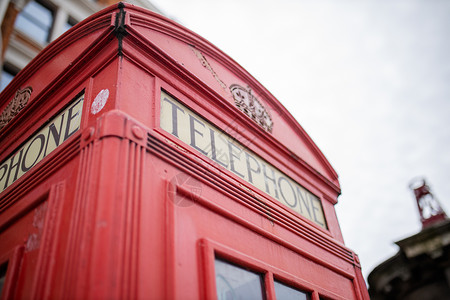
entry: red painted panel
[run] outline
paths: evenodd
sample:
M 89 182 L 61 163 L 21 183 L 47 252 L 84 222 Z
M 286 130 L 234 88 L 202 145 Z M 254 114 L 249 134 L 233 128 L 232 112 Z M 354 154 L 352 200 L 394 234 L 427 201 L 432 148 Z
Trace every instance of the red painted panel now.
M 33 89 L 29 104 L 0 131 L 1 164 L 41 128 L 78 95 L 85 94 L 79 130 L 0 194 L 0 259 L 6 260 L 15 252 L 17 272 L 8 273 L 6 294 L 21 299 L 65 298 L 86 299 L 194 299 L 215 297 L 214 256 L 220 257 L 263 275 L 268 299 L 275 298 L 273 281 L 277 280 L 311 294 L 313 299 L 320 297 L 339 299 L 368 299 L 358 260 L 353 252 L 344 246 L 334 209 L 340 189 L 335 172 L 309 137 L 277 100 L 241 67 L 205 40 L 171 21 L 136 7 L 121 4 L 109 8 L 82 22 L 52 44 L 27 67 L 0 96 L 0 111 L 10 103 L 17 88 L 31 85 Z M 160 100 L 163 89 L 191 110 L 233 138 L 313 194 L 321 201 L 328 227 L 322 228 L 243 179 L 160 127 Z M 270 111 L 274 124 L 272 132 L 265 130 L 236 106 L 229 87 L 233 84 L 250 85 L 253 94 Z

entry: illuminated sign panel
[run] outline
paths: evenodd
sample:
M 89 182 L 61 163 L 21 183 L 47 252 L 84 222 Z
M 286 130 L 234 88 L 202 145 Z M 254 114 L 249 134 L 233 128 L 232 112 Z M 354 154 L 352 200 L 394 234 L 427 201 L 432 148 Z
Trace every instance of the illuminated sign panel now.
M 0 163 L 0 193 L 2 192 L 59 146 L 77 131 L 80 127 L 84 95 L 81 95 L 71 102 L 72 103 L 56 116 L 51 119 L 47 124 L 26 141 L 22 147 L 12 155 Z
M 161 91 L 161 107 L 160 124 L 161 128 L 178 138 L 212 160 L 217 164 L 232 172 L 251 184 L 320 226 L 326 229 L 326 223 L 320 200 L 314 195 L 286 175 L 228 135 L 193 112 L 169 95 Z

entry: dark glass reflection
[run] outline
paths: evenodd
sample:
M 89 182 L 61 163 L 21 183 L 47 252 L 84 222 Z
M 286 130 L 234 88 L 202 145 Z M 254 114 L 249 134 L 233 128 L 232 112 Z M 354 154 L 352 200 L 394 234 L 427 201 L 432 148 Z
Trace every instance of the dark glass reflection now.
M 0 266 L 0 299 L 2 294 L 2 293 L 6 277 L 7 267 L 7 265 L 9 264 L 5 263 L 1 265 Z

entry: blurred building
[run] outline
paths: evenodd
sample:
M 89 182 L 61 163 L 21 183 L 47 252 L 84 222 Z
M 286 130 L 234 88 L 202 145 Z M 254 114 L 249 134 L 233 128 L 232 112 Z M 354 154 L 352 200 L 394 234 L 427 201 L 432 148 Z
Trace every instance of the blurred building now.
M 395 243 L 401 248 L 397 254 L 375 268 L 368 276 L 369 293 L 372 300 L 389 299 L 402 299 L 406 300 L 425 299 L 431 300 L 436 299 L 450 299 L 450 220 L 424 181 L 413 189 L 416 198 L 423 229 L 418 233 Z
M 0 0 L 0 16 L 1 30 L 0 47 L 2 51 L 0 58 L 0 65 L 2 69 L 0 80 L 0 92 L 11 81 L 13 77 L 37 55 L 44 47 L 78 22 L 107 6 L 120 2 L 117 0 Z M 149 0 L 132 0 L 127 2 L 161 13 Z

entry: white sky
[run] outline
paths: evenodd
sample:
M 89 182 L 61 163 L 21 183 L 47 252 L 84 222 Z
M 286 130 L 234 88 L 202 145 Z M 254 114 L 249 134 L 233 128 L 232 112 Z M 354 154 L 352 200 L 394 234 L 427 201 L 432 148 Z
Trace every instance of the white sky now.
M 421 227 L 413 194 L 407 186 L 413 177 L 424 176 L 444 208 L 450 215 L 450 129 L 450 1 L 426 0 L 372 0 L 368 1 L 334 0 L 150 0 L 172 18 L 210 41 L 238 62 L 256 78 L 290 111 L 319 147 L 339 174 L 342 190 L 336 209 L 346 244 L 360 256 L 365 278 L 375 266 L 396 253 L 398 249 L 394 242 L 420 231 Z

